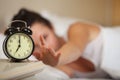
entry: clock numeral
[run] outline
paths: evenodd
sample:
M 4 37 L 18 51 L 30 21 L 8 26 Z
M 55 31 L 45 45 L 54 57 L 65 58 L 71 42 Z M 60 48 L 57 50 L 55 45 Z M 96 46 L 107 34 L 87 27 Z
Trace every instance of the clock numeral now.
M 31 48 L 31 45 L 29 43 L 29 48 Z
M 20 54 L 18 54 L 18 57 L 20 57 Z
M 25 51 L 24 53 L 24 57 L 26 55 Z
M 24 40 L 26 38 L 24 35 Z
M 16 36 L 12 37 L 15 39 L 16 39 Z
M 14 40 L 10 40 L 10 43 L 14 42 L 12 41 Z
M 29 42 L 29 40 L 26 41 Z
M 10 47 L 9 43 L 8 46 L 9 47 Z
M 27 50 L 26 52 L 28 55 L 29 51 L 29 50 Z
M 11 48 L 9 51 L 12 52 Z

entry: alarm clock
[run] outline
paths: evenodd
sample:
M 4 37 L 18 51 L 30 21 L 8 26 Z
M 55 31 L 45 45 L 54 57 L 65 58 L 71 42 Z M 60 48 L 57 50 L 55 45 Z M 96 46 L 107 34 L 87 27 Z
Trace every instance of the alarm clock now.
M 12 61 L 21 61 L 27 59 L 32 55 L 34 48 L 34 44 L 33 40 L 30 35 L 32 35 L 32 30 L 31 32 L 30 27 L 27 27 L 27 23 L 25 21 L 19 20 L 16 20 L 12 21 L 10 25 L 7 27 L 9 27 L 5 32 L 6 37 L 3 43 L 3 50 L 6 56 Z

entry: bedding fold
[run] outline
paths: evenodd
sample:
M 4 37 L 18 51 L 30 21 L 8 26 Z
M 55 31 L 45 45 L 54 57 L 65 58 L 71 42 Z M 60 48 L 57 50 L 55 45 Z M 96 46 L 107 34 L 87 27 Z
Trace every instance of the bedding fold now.
M 103 31 L 103 38 L 104 42 L 103 40 L 104 44 L 103 42 L 104 45 L 102 55 L 101 68 L 106 72 L 113 78 L 116 79 L 120 79 L 120 27 L 115 27 L 117 28 L 105 28 L 101 31 Z

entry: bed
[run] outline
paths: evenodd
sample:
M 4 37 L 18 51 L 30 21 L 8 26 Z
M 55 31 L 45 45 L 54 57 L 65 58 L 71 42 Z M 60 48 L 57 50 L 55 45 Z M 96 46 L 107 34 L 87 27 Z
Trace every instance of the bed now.
M 96 77 L 96 79 L 80 78 L 70 78 L 64 73 L 60 71 L 59 71 L 56 69 L 46 65 L 48 67 L 43 68 L 45 69 L 41 71 L 32 76 L 27 77 L 23 79 L 20 80 L 112 80 L 110 79 L 97 79 Z M 50 12 L 46 11 L 41 11 L 40 14 L 52 22 L 50 23 L 53 23 L 53 26 L 57 26 L 55 28 L 55 33 L 56 31 L 57 35 L 61 36 L 64 30 L 62 29 L 68 26 L 72 23 L 76 21 L 85 21 L 83 20 L 75 19 L 63 17 L 59 16 L 55 14 L 51 14 Z M 102 66 L 106 72 L 107 71 L 108 71 L 112 74 L 110 75 L 114 75 L 112 77 L 116 79 L 120 79 L 120 67 L 119 69 L 120 63 L 119 66 L 114 65 L 114 68 L 116 68 L 116 71 L 115 69 L 111 69 L 111 67 L 108 67 L 111 65 L 106 65 L 107 62 L 112 62 L 111 59 L 111 58 L 106 59 L 108 60 L 104 60 L 104 64 L 107 66 L 102 65 Z M 0 37 L 0 42 L 2 42 L 3 37 L 4 36 Z M 3 52 L 1 48 L 3 47 L 1 45 L 0 50 L 1 54 Z M 58 30 L 62 31 L 61 32 L 58 33 L 57 29 Z M 0 58 L 2 58 L 1 56 L 5 56 L 4 55 L 1 55 L 0 54 Z M 86 22 L 88 22 L 87 20 Z M 118 56 L 120 56 L 119 54 Z

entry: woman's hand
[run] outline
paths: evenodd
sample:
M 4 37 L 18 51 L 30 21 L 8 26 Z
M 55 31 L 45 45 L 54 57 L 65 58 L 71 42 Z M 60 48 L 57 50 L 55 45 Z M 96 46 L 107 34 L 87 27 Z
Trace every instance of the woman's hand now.
M 39 60 L 42 60 L 43 62 L 44 63 L 52 66 L 56 66 L 57 65 L 59 61 L 60 53 L 56 53 L 53 49 L 47 46 L 47 44 L 45 44 L 45 40 L 44 39 L 41 35 L 40 37 L 40 42 L 39 47 L 40 45 L 40 51 L 42 52 L 38 53 L 34 53 L 33 55 Z

